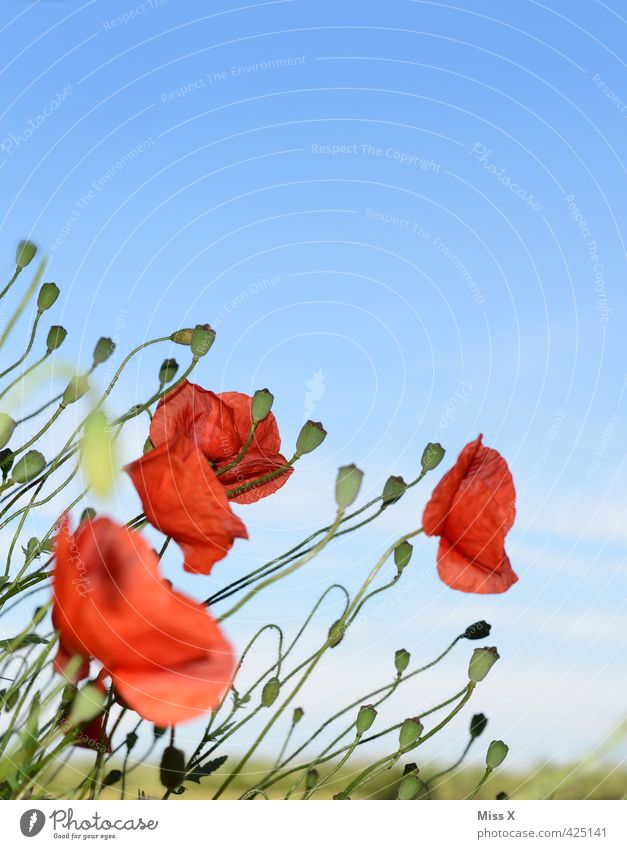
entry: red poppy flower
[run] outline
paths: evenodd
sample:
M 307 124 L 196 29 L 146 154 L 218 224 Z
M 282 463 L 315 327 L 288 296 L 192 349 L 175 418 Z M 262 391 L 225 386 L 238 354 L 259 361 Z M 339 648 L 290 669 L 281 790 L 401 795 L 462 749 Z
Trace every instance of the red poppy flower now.
M 233 652 L 218 626 L 204 607 L 173 589 L 160 575 L 158 557 L 140 535 L 105 518 L 84 523 L 72 534 L 66 517 L 57 536 L 53 587 L 54 595 L 53 624 L 60 633 L 60 648 L 55 661 L 56 669 L 64 669 L 69 657 L 79 654 L 84 659 L 83 676 L 92 657 L 100 662 L 115 688 L 125 702 L 142 717 L 161 726 L 173 725 L 196 717 L 217 706 L 229 685 L 234 666 Z
M 150 437 L 153 444 L 157 447 L 169 442 L 178 434 L 182 432 L 196 442 L 202 452 L 217 470 L 235 460 L 242 450 L 249 434 L 252 422 L 251 411 L 252 397 L 245 394 L 236 392 L 214 393 L 184 380 L 160 400 L 151 422 Z M 217 477 L 226 490 L 240 487 L 275 471 L 288 462 L 280 452 L 281 440 L 275 417 L 270 413 L 257 427 L 253 440 L 243 459 L 232 469 Z M 285 484 L 293 469 L 289 468 L 273 479 L 232 497 L 233 502 L 249 504 L 275 492 Z
M 176 437 L 147 453 L 126 468 L 141 499 L 144 511 L 151 524 L 176 541 L 182 549 L 185 558 L 184 567 L 189 572 L 209 574 L 214 563 L 224 557 L 232 546 L 235 538 L 248 538 L 245 526 L 232 512 L 224 489 L 197 444 L 180 432 Z
M 477 439 L 465 446 L 452 469 L 446 474 L 435 489 L 423 513 L 423 529 L 428 536 L 440 536 L 437 564 L 440 578 L 452 588 L 472 593 L 502 593 L 518 580 L 512 569 L 504 548 L 505 538 L 513 524 L 515 516 L 515 488 L 507 463 L 497 451 L 482 445 L 482 434 Z

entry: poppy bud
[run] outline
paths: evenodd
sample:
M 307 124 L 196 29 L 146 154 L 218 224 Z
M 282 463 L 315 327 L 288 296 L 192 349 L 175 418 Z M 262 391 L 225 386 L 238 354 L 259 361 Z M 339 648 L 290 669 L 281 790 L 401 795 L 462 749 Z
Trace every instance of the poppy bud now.
M 500 791 L 496 796 L 496 800 L 505 800 L 509 799 L 509 798 L 508 794 L 504 791 Z
M 48 333 L 46 343 L 48 353 L 52 352 L 60 347 L 64 341 L 67 335 L 67 331 L 61 326 L 52 326 Z
M 319 772 L 313 768 L 308 770 L 306 778 L 306 789 L 311 791 L 315 787 L 318 782 L 319 778 Z
M 470 734 L 473 739 L 481 735 L 485 729 L 488 721 L 486 715 L 479 713 L 472 716 L 470 724 Z
M 88 522 L 93 520 L 96 516 L 96 512 L 94 508 L 90 507 L 86 507 L 82 512 L 80 519 L 80 523 Z
M 486 756 L 486 766 L 491 769 L 498 767 L 506 758 L 509 750 L 508 746 L 502 741 L 498 740 L 494 740 L 489 745 Z
M 261 702 L 264 707 L 270 707 L 278 697 L 280 689 L 280 683 L 278 677 L 273 677 L 266 682 L 262 690 Z
M 341 620 L 337 620 L 330 628 L 328 634 L 328 639 L 330 647 L 333 648 L 337 646 L 343 639 L 345 634 L 345 625 Z
M 394 550 L 394 559 L 399 575 L 410 561 L 413 553 L 413 546 L 407 541 L 402 541 Z
M 164 727 L 159 726 L 154 724 L 153 729 L 153 734 L 155 739 L 159 738 L 165 734 L 167 729 Z
M 122 777 L 122 772 L 118 769 L 113 769 L 107 773 L 102 782 L 104 787 L 108 787 L 113 785 L 117 783 Z
M 425 448 L 422 455 L 421 462 L 423 472 L 427 472 L 436 468 L 442 460 L 445 454 L 445 449 L 438 443 L 428 443 Z
M 21 547 L 27 559 L 32 559 L 41 555 L 39 548 L 39 540 L 35 537 L 31 537 L 28 541 L 25 547 Z
M 174 359 L 165 359 L 160 367 L 159 376 L 159 381 L 161 386 L 162 386 L 174 379 L 179 367 L 177 361 Z
M 5 482 L 9 472 L 13 464 L 14 459 L 14 455 L 10 448 L 6 448 L 1 450 L 0 451 L 0 470 L 2 473 L 2 481 Z
M 61 402 L 63 406 L 67 406 L 77 401 L 85 395 L 89 389 L 89 383 L 86 375 L 75 375 L 69 382 L 64 392 Z
M 201 325 L 197 325 L 192 332 L 191 345 L 191 349 L 193 356 L 199 358 L 205 356 L 211 348 L 216 338 L 216 333 L 208 323 Z
M 423 731 L 423 726 L 418 718 L 407 718 L 402 724 L 399 734 L 399 744 L 401 749 L 405 749 L 413 745 L 420 737 Z
M 490 633 L 491 629 L 491 625 L 482 620 L 469 625 L 461 637 L 471 640 L 485 639 Z
M 126 739 L 126 743 L 127 751 L 131 751 L 137 743 L 138 739 L 138 735 L 134 732 L 128 732 Z
M 37 304 L 39 313 L 41 313 L 52 307 L 59 295 L 59 288 L 53 283 L 49 282 L 43 284 L 39 292 Z
M 11 438 L 16 427 L 16 423 L 12 417 L 5 413 L 0 413 L 0 447 L 4 447 Z
M 184 345 L 188 346 L 191 345 L 193 330 L 190 328 L 186 328 L 177 331 L 170 335 L 170 339 L 177 344 Z
M 327 434 L 321 423 L 308 420 L 302 427 L 296 442 L 296 454 L 300 456 L 307 454 L 315 450 L 324 440 Z
M 169 790 L 174 790 L 181 786 L 185 778 L 185 770 L 186 760 L 184 752 L 174 746 L 170 745 L 165 748 L 162 757 L 160 767 L 160 780 L 162 785 Z
M 400 800 L 414 800 L 421 788 L 421 782 L 415 773 L 409 771 L 402 779 L 399 785 L 397 797 Z
M 304 715 L 304 710 L 300 707 L 294 708 L 292 721 L 295 726 L 302 719 Z
M 358 495 L 363 477 L 363 472 L 353 464 L 339 468 L 336 480 L 335 493 L 336 502 L 339 509 L 343 510 L 353 504 Z
M 32 242 L 28 240 L 23 240 L 18 243 L 16 253 L 16 267 L 20 270 L 29 265 L 37 253 L 37 246 Z
M 154 445 L 151 440 L 149 436 L 145 442 L 143 448 L 143 454 L 145 454 L 154 449 Z
M 395 668 L 400 676 L 407 668 L 409 664 L 410 660 L 410 653 L 405 649 L 400 649 L 395 652 Z
M 253 422 L 261 422 L 267 417 L 273 405 L 274 397 L 269 391 L 268 389 L 262 389 L 255 392 L 252 399 L 251 410 L 251 415 Z
M 384 486 L 382 496 L 382 506 L 385 507 L 398 501 L 406 491 L 407 485 L 401 476 L 390 476 L 387 480 Z
M 105 337 L 100 337 L 97 342 L 93 354 L 93 361 L 94 365 L 102 364 L 103 363 L 110 358 L 114 351 L 116 346 L 112 339 Z
M 376 719 L 377 713 L 376 709 L 372 704 L 368 704 L 361 707 L 358 713 L 356 724 L 357 731 L 360 735 L 368 731 Z
M 45 466 L 46 462 L 44 456 L 39 451 L 31 450 L 18 460 L 13 468 L 12 475 L 13 480 L 19 484 L 26 483 L 39 475 Z
M 499 658 L 499 655 L 496 647 L 483 647 L 485 648 L 475 649 L 471 658 L 469 665 L 468 675 L 470 680 L 476 683 L 482 681 Z

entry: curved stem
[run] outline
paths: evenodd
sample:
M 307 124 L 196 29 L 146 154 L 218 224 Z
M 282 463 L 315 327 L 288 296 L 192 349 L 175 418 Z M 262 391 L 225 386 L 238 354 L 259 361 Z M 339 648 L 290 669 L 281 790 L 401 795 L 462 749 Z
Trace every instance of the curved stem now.
M 261 582 L 253 589 L 248 592 L 245 596 L 218 619 L 220 623 L 231 616 L 247 603 L 260 591 L 275 582 L 289 575 L 304 565 L 316 556 L 328 543 L 332 538 L 341 521 L 343 511 L 339 508 L 335 520 L 326 536 L 315 546 L 311 550 L 281 572 L 272 576 Z
M 25 350 L 21 357 L 17 361 L 0 373 L 0 379 L 4 377 L 14 369 L 18 367 L 27 357 L 31 350 L 35 339 L 37 328 L 40 320 L 43 313 L 38 310 L 34 321 L 29 339 Z

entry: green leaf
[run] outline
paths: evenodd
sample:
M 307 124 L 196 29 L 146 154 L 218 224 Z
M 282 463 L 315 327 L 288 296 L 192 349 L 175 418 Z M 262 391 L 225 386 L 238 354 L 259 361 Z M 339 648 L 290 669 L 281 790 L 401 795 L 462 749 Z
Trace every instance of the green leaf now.
M 221 767 L 227 760 L 228 756 L 221 756 L 196 767 L 186 776 L 185 780 L 194 782 L 199 784 L 201 779 L 210 775 Z
M 19 635 L 11 639 L 6 639 L 0 640 L 0 649 L 4 651 L 15 651 L 23 646 L 30 645 L 47 644 L 48 640 L 44 639 L 36 634 L 29 634 Z
M 85 424 L 84 437 L 81 453 L 82 465 L 90 488 L 101 497 L 106 497 L 112 489 L 117 469 L 117 462 L 112 429 L 102 411 L 96 411 L 89 416 Z

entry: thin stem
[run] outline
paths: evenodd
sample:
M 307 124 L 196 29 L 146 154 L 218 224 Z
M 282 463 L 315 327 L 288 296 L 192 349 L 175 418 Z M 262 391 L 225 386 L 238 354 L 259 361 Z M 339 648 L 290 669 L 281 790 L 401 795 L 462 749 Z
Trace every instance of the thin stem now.
M 43 313 L 38 310 L 34 321 L 29 339 L 25 350 L 21 357 L 17 361 L 0 373 L 0 379 L 4 377 L 17 367 L 26 359 L 30 352 L 34 343 L 35 338 L 38 325 Z
M 7 387 L 0 392 L 0 399 L 2 399 L 15 385 L 24 380 L 26 376 L 43 364 L 52 352 L 47 350 L 43 356 L 24 371 L 10 383 L 9 383 Z M 22 419 L 15 423 L 20 423 L 24 420 Z
M 236 457 L 236 458 L 224 466 L 215 469 L 215 473 L 218 477 L 229 471 L 238 465 L 246 455 L 251 445 L 259 422 L 253 421 L 247 438 L 240 452 Z
M 273 480 L 281 475 L 286 471 L 291 468 L 299 458 L 299 455 L 295 454 L 287 463 L 268 473 L 254 480 L 241 485 L 232 489 L 226 491 L 227 498 L 233 498 L 256 487 Z
M 482 777 L 472 793 L 466 798 L 469 800 L 473 800 L 477 795 L 479 791 L 483 785 L 489 777 L 493 769 L 487 766 Z
M 292 573 L 304 565 L 316 556 L 328 543 L 331 540 L 341 521 L 343 511 L 339 508 L 335 520 L 326 536 L 315 546 L 311 550 L 281 572 L 272 576 L 261 582 L 253 589 L 248 592 L 244 597 L 218 619 L 220 623 L 231 616 L 247 603 L 259 592 L 268 586 Z
M 19 275 L 22 270 L 22 268 L 17 265 L 13 275 L 0 294 L 0 299 L 4 298 L 4 297 L 8 292 L 14 283 L 17 279 Z

